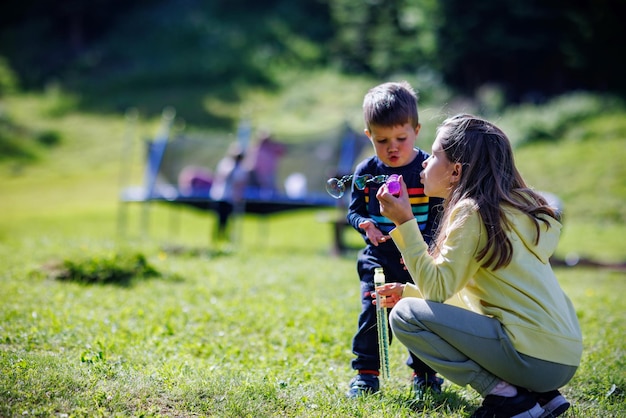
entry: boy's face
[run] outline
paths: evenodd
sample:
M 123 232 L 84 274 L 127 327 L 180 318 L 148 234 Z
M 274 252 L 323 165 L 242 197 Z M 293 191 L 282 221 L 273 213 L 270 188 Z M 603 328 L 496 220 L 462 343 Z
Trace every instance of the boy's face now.
M 372 125 L 369 130 L 365 128 L 365 133 L 371 141 L 374 147 L 376 155 L 386 165 L 390 167 L 400 167 L 409 164 L 413 159 L 415 155 L 414 149 L 417 136 L 419 132 L 421 125 L 418 124 L 414 129 L 409 122 L 404 124 L 391 127 L 378 126 Z

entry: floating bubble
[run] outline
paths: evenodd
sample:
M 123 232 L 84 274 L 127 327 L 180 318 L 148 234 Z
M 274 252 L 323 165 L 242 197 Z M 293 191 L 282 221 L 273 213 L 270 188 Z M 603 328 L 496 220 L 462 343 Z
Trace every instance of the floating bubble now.
M 343 179 L 331 178 L 326 181 L 326 190 L 333 198 L 340 199 L 344 194 L 346 189 Z

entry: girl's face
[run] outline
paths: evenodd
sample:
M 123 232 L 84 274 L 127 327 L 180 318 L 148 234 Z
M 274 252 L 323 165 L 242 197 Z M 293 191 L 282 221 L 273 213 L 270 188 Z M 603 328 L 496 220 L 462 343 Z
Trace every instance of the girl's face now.
M 453 187 L 460 180 L 460 174 L 461 164 L 457 163 L 452 163 L 448 158 L 441 145 L 441 139 L 446 132 L 446 129 L 441 129 L 433 143 L 431 155 L 422 165 L 424 169 L 420 175 L 421 181 L 424 186 L 424 192 L 427 196 L 447 199 Z
M 403 125 L 398 125 L 393 127 L 371 126 L 369 130 L 365 129 L 365 134 L 369 137 L 374 147 L 376 155 L 386 165 L 390 167 L 401 167 L 410 163 L 415 157 L 416 153 L 414 150 L 416 139 L 420 129 L 420 124 L 414 129 L 409 122 Z

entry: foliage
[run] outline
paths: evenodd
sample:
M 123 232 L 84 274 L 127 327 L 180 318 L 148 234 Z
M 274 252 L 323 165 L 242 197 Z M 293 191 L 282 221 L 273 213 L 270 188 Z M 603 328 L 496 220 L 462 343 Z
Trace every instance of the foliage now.
M 0 113 L 0 161 L 5 160 L 9 160 L 23 162 L 31 162 L 37 160 L 41 149 L 40 145 L 50 147 L 58 145 L 62 140 L 61 134 L 55 130 L 49 129 L 38 131 L 28 128 L 15 122 L 5 113 Z
M 534 141 L 558 141 L 571 128 L 574 123 L 579 123 L 585 120 L 608 114 L 621 112 L 625 109 L 624 102 L 616 97 L 596 95 L 585 92 L 576 91 L 555 98 L 540 106 L 525 104 L 510 106 L 501 114 L 501 123 L 502 127 L 514 143 L 519 145 Z
M 413 72 L 422 68 L 433 68 L 436 64 L 434 60 L 435 48 L 434 28 L 437 21 L 437 3 L 432 0 L 421 0 L 417 1 L 395 0 L 380 2 L 363 2 L 358 0 L 330 1 L 329 6 L 335 26 L 335 34 L 332 49 L 333 56 L 350 72 L 372 74 L 381 78 L 397 72 Z
M 61 262 L 52 262 L 45 265 L 42 269 L 47 275 L 50 278 L 63 281 L 73 281 L 85 284 L 115 284 L 128 285 L 131 279 L 157 277 L 161 275 L 153 266 L 149 264 L 145 256 L 140 253 L 131 254 L 121 253 L 116 253 L 111 255 L 97 256 L 76 260 L 66 259 Z
M 524 101 L 541 102 L 551 97 L 573 89 L 589 89 L 622 94 L 626 93 L 626 84 L 617 64 L 621 48 L 616 39 L 623 37 L 625 29 L 619 22 L 618 15 L 625 12 L 623 1 L 611 0 L 592 5 L 589 1 L 517 1 L 513 0 L 469 2 L 461 0 L 441 0 L 439 10 L 440 14 L 436 31 L 436 58 L 446 83 L 470 95 L 485 83 L 496 83 L 501 85 L 509 101 Z
M 181 2 L 157 1 L 105 2 L 98 8 L 79 0 L 73 10 L 66 16 L 50 9 L 57 8 L 50 2 L 43 2 L 34 16 L 28 14 L 20 15 L 15 25 L 3 28 L 6 35 L 16 37 L 29 48 L 15 49 L 13 43 L 7 48 L 27 87 L 39 87 L 55 79 L 67 90 L 77 93 L 82 108 L 100 111 L 122 111 L 132 106 L 144 114 L 156 115 L 168 104 L 182 111 L 193 124 L 205 123 L 219 128 L 230 127 L 239 114 L 231 115 L 225 119 L 207 112 L 202 101 L 207 95 L 229 103 L 239 103 L 242 88 L 253 86 L 273 87 L 273 67 L 309 68 L 325 61 L 325 55 L 321 48 L 328 36 L 327 10 L 317 1 L 298 3 L 282 0 L 259 3 L 243 1 L 222 1 L 206 2 L 194 0 Z M 63 62 L 50 61 L 41 65 L 39 56 L 34 53 L 42 39 L 49 39 L 48 48 L 54 43 Z M 70 24 L 81 45 L 77 47 L 65 38 L 65 23 Z M 42 23 L 43 14 L 48 12 L 54 19 Z M 138 35 L 137 24 L 142 28 Z
M 561 246 L 566 254 L 592 251 L 585 240 L 576 240 L 577 237 L 593 235 L 599 239 L 595 244 L 598 254 L 603 254 L 604 258 L 620 261 L 616 256 L 624 246 L 620 242 L 607 239 L 606 230 L 626 222 L 626 207 L 622 204 L 626 194 L 626 166 L 615 156 L 623 154 L 626 123 L 622 112 L 609 113 L 604 114 L 579 121 L 572 121 L 561 137 L 552 141 L 537 141 L 526 143 L 516 149 L 516 160 L 525 179 L 536 188 L 556 194 L 565 205 L 565 226 Z M 599 201 L 590 204 L 590 197 L 593 193 Z
M 56 79 L 71 75 L 93 60 L 98 51 L 94 51 L 93 46 L 112 29 L 119 18 L 139 7 L 146 7 L 154 1 L 148 0 L 137 0 L 129 1 L 119 0 L 97 1 L 97 8 L 92 1 L 74 1 L 62 4 L 49 0 L 25 0 L 14 4 L 3 3 L 0 7 L 0 42 L 3 52 L 10 62 L 14 70 L 18 73 L 24 88 L 41 87 Z
M 33 160 L 37 156 L 32 144 L 29 144 L 28 136 L 25 131 L 7 119 L 5 115 L 0 115 L 0 160 L 14 159 L 15 160 Z
M 221 112 L 206 102 L 218 101 L 229 108 L 238 107 L 247 90 L 260 88 L 276 92 L 280 74 L 330 67 L 366 78 L 386 79 L 398 74 L 434 73 L 449 87 L 470 97 L 486 85 L 498 84 L 506 102 L 541 102 L 576 88 L 624 95 L 626 87 L 619 63 L 624 27 L 617 16 L 624 14 L 624 1 L 608 0 L 591 6 L 588 1 L 477 1 L 469 3 L 457 0 L 382 1 L 334 0 L 211 1 L 189 0 L 174 2 L 165 0 L 97 1 L 75 0 L 62 6 L 50 0 L 30 0 L 13 5 L 0 4 L 0 46 L 8 63 L 0 66 L 0 92 L 17 84 L 17 77 L 25 90 L 40 90 L 55 82 L 76 95 L 75 105 L 84 110 L 119 112 L 135 106 L 143 115 L 158 115 L 164 106 L 174 106 L 189 122 L 221 129 L 232 128 L 242 114 Z
M 9 93 L 15 93 L 18 89 L 18 78 L 14 71 L 10 67 L 5 57 L 0 56 L 0 97 L 1 97 Z

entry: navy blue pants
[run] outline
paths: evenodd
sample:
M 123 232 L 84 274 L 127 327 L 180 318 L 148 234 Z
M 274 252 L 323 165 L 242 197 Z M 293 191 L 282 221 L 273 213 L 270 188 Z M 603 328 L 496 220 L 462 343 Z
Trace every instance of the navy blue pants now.
M 352 350 L 356 357 L 352 362 L 352 368 L 356 370 L 379 370 L 380 364 L 378 345 L 376 310 L 369 293 L 374 291 L 374 268 L 382 267 L 385 274 L 386 282 L 395 282 L 402 283 L 413 282 L 410 275 L 401 262 L 401 255 L 391 240 L 377 247 L 368 246 L 359 253 L 357 264 L 357 268 L 360 279 L 362 310 L 359 317 L 357 333 L 353 336 Z M 406 364 L 418 374 L 435 374 L 434 370 L 428 366 L 410 352 Z M 390 330 L 390 337 L 393 335 Z

